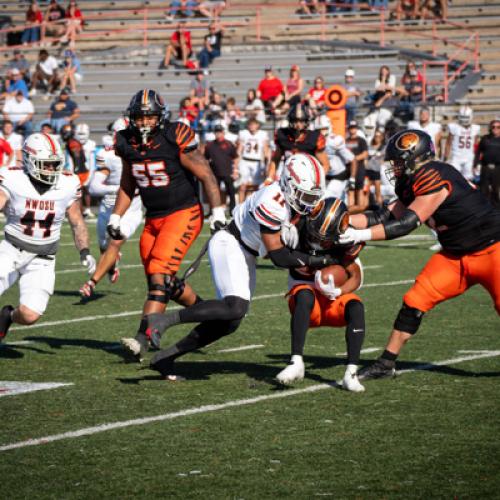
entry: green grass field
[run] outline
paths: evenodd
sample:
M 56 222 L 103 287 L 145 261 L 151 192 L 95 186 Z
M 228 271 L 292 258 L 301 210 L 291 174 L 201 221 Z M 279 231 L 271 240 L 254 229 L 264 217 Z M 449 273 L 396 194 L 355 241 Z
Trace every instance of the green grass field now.
M 146 289 L 136 240 L 125 246 L 122 277 L 115 287 L 103 281 L 96 300 L 81 305 L 77 291 L 84 279 L 69 231 L 65 228 L 57 265 L 56 291 L 45 316 L 35 328 L 13 328 L 0 352 L 0 391 L 4 381 L 72 383 L 59 388 L 0 397 L 0 499 L 32 498 L 112 498 L 305 499 L 327 496 L 337 499 L 448 498 L 500 499 L 500 335 L 500 322 L 485 291 L 477 287 L 431 312 L 400 358 L 398 369 L 421 368 L 424 363 L 436 363 L 433 368 L 404 373 L 394 379 L 366 382 L 366 393 L 351 394 L 328 385 L 343 376 L 344 329 L 310 330 L 306 346 L 306 380 L 290 389 L 278 388 L 272 379 L 286 363 L 289 352 L 289 316 L 285 299 L 286 273 L 261 260 L 256 296 L 248 316 L 235 334 L 178 361 L 179 372 L 190 379 L 182 383 L 168 383 L 146 368 L 123 361 L 118 339 L 135 333 Z M 424 238 L 368 246 L 362 253 L 366 285 L 360 292 L 366 306 L 367 330 L 363 363 L 376 359 L 384 345 L 406 289 L 431 254 Z M 204 262 L 190 281 L 203 297 L 213 297 L 208 265 Z M 185 335 L 189 325 L 173 328 L 163 340 L 165 346 Z M 17 303 L 18 291 L 16 286 L 2 297 L 1 304 Z M 193 258 L 206 239 L 206 228 L 188 258 Z M 9 449 L 5 446 L 33 439 L 33 445 Z M 46 443 L 35 440 L 57 435 L 57 440 Z M 246 350 L 218 352 L 250 345 Z M 121 422 L 135 425 L 104 427 Z M 157 421 L 139 420 L 162 415 Z

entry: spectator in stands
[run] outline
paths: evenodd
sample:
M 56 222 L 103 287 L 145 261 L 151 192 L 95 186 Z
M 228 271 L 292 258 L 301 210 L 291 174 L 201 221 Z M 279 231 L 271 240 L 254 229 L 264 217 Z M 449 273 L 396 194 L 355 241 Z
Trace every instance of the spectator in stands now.
M 40 27 L 43 20 L 43 15 L 38 4 L 37 0 L 32 0 L 30 5 L 26 13 L 26 22 L 27 26 L 24 30 L 21 37 L 21 41 L 23 45 L 27 45 L 29 43 L 35 43 L 39 42 L 40 38 Z
M 280 79 L 273 74 L 272 66 L 265 66 L 265 76 L 260 82 L 258 86 L 257 93 L 257 97 L 261 99 L 264 105 L 265 109 L 272 110 L 273 103 L 277 96 L 281 94 L 284 89 L 283 84 Z
M 186 18 L 190 18 L 194 17 L 198 7 L 197 1 L 193 0 L 173 0 L 170 4 L 169 12 L 166 17 L 170 22 L 174 18 L 180 18 L 178 17 Z
M 199 4 L 198 10 L 201 15 L 209 18 L 215 20 L 219 19 L 220 15 L 226 7 L 226 0 L 205 0 Z
M 188 119 L 192 127 L 196 129 L 198 125 L 199 110 L 198 107 L 193 104 L 190 97 L 186 97 L 181 100 L 179 107 L 179 117 Z
M 65 15 L 66 27 L 65 32 L 60 41 L 63 45 L 69 42 L 70 49 L 75 50 L 75 44 L 77 35 L 81 33 L 83 29 L 83 15 L 77 5 L 76 1 L 70 0 Z
M 14 69 L 19 70 L 23 78 L 27 84 L 30 82 L 30 67 L 29 63 L 19 49 L 15 49 L 13 53 L 13 58 L 8 62 L 7 67 L 7 76 L 10 77 L 10 71 Z
M 410 81 L 398 90 L 399 90 L 401 105 L 400 103 L 400 108 L 402 108 L 409 119 L 413 119 L 414 108 L 416 103 L 422 102 L 423 92 L 423 83 L 418 81 L 418 75 L 416 70 L 410 70 Z
M 203 48 L 198 55 L 198 57 L 200 68 L 207 68 L 211 64 L 213 60 L 221 55 L 221 47 L 223 35 L 223 31 L 222 27 L 218 27 L 216 23 L 212 22 L 209 26 L 209 34 L 204 37 L 204 44 Z
M 410 74 L 410 72 L 415 71 L 417 72 L 417 79 L 419 82 L 423 82 L 423 78 L 422 74 L 418 70 L 414 61 L 408 61 L 405 67 L 405 70 L 401 78 L 401 85 L 405 85 L 409 83 L 411 79 Z
M 65 88 L 61 90 L 59 95 L 51 105 L 48 114 L 49 121 L 53 129 L 59 134 L 61 127 L 67 124 L 72 124 L 80 115 L 80 111 L 77 103 L 69 98 L 69 89 Z
M 368 194 L 371 195 L 371 187 L 373 186 L 375 202 L 381 208 L 383 204 L 383 197 L 381 191 L 381 173 L 384 163 L 385 135 L 385 130 L 382 128 L 377 128 L 371 141 L 368 147 L 368 158 L 366 164 L 366 175 L 368 187 Z
M 16 67 L 10 71 L 11 78 L 6 82 L 6 89 L 5 96 L 6 98 L 10 97 L 14 97 L 19 90 L 23 93 L 24 97 L 28 97 L 28 88 L 24 80 L 20 71 Z
M 55 91 L 59 84 L 59 79 L 58 68 L 59 64 L 56 58 L 52 56 L 43 48 L 39 53 L 38 63 L 32 77 L 31 89 L 29 93 L 31 96 L 36 95 L 38 83 L 43 84 L 47 91 L 50 93 Z
M 495 206 L 500 209 L 500 118 L 496 118 L 489 123 L 489 133 L 481 138 L 474 159 L 474 170 L 481 164 L 480 177 L 480 187 L 481 191 L 491 202 Z
M 65 21 L 66 13 L 63 7 L 55 0 L 51 0 L 46 10 L 44 18 L 46 22 L 50 23 L 47 27 L 46 23 L 42 24 L 42 41 L 46 35 L 58 37 L 61 37 L 65 31 Z
M 11 121 L 13 124 L 16 131 L 26 137 L 32 133 L 33 126 L 32 121 L 34 113 L 34 107 L 31 101 L 24 97 L 22 91 L 18 91 L 15 96 L 15 97 L 7 99 L 2 110 L 4 121 Z
M 219 121 L 223 119 L 224 112 L 225 108 L 225 104 L 222 99 L 221 95 L 217 91 L 212 91 L 209 96 L 209 103 L 206 110 L 204 114 L 204 130 L 212 129 L 215 121 Z
M 309 89 L 306 96 L 306 100 L 309 105 L 309 107 L 315 115 L 319 115 L 324 111 L 325 107 L 325 96 L 326 90 L 323 77 L 317 76 L 314 81 L 314 86 Z
M 75 94 L 77 91 L 76 83 L 82 80 L 81 66 L 80 62 L 76 55 L 74 51 L 67 49 L 64 53 L 63 69 L 60 86 L 61 89 L 69 86 L 72 93 Z
M 300 9 L 296 12 L 300 14 L 309 15 L 318 14 L 320 9 L 320 2 L 317 0 L 301 0 L 299 1 Z
M 345 105 L 346 115 L 346 121 L 347 123 L 355 119 L 357 113 L 359 100 L 362 94 L 361 90 L 354 82 L 355 72 L 352 68 L 348 68 L 345 73 L 345 81 L 344 86 L 347 92 L 347 100 Z
M 373 101 L 376 101 L 380 98 L 385 95 L 386 91 L 389 90 L 394 94 L 396 89 L 396 80 L 395 75 L 391 75 L 390 68 L 386 65 L 381 66 L 379 71 L 379 75 L 375 82 L 375 93 L 373 97 Z
M 226 101 L 226 106 L 224 112 L 224 121 L 230 131 L 231 125 L 236 123 L 239 125 L 242 115 L 240 108 L 236 104 L 235 97 L 229 97 Z
M 235 189 L 233 181 L 239 176 L 236 168 L 235 161 L 238 156 L 236 148 L 230 141 L 225 138 L 224 127 L 220 125 L 214 126 L 215 140 L 207 143 L 205 147 L 205 155 L 214 173 L 219 185 L 223 182 L 226 194 L 229 198 L 229 210 L 231 214 L 235 206 Z M 221 200 L 225 200 L 225 197 L 221 196 Z
M 285 113 L 292 107 L 301 102 L 301 94 L 304 88 L 304 82 L 300 75 L 300 69 L 298 65 L 292 65 L 289 75 L 289 78 L 286 83 L 284 90 L 278 95 L 273 104 L 273 108 L 277 114 L 279 112 Z
M 0 137 L 0 167 L 10 166 L 15 156 L 11 146 L 8 141 Z
M 22 155 L 23 137 L 19 134 L 14 131 L 13 123 L 9 120 L 5 120 L 2 127 L 2 132 L 0 135 L 3 139 L 7 141 L 11 147 L 13 154 L 10 162 L 5 165 L 9 167 L 22 166 Z
M 246 104 L 244 110 L 247 121 L 254 117 L 257 120 L 263 125 L 266 121 L 266 116 L 262 100 L 258 98 L 255 89 L 251 88 L 247 92 Z
M 191 34 L 190 31 L 183 29 L 182 25 L 178 23 L 174 32 L 173 32 L 167 45 L 164 59 L 160 65 L 160 68 L 168 68 L 169 65 L 172 58 L 176 60 L 177 64 L 182 64 L 182 66 L 186 67 L 188 61 L 192 54 Z
M 395 17 L 398 21 L 405 20 L 415 20 L 420 18 L 419 0 L 397 0 L 396 5 L 394 10 L 391 14 L 391 18 Z
M 420 14 L 423 19 L 430 19 L 434 18 L 443 19 L 447 19 L 448 0 L 425 0 L 420 7 Z
M 209 103 L 209 82 L 204 78 L 205 74 L 203 70 L 198 70 L 190 84 L 190 93 L 191 103 L 196 106 L 202 112 Z

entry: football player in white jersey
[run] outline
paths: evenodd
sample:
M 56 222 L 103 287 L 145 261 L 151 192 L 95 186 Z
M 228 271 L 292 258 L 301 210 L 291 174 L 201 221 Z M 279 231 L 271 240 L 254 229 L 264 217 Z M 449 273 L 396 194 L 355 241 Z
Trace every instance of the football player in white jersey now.
M 115 204 L 117 193 L 119 189 L 122 170 L 122 159 L 114 153 L 114 138 L 108 134 L 102 137 L 103 148 L 99 150 L 96 159 L 96 169 L 89 185 L 90 195 L 102 198 L 99 209 L 97 223 L 97 233 L 101 255 L 94 273 L 91 277 L 80 289 L 80 294 L 85 298 L 91 297 L 97 284 L 107 272 L 110 281 L 113 285 L 118 281 L 120 273 L 118 263 L 121 256 L 120 248 L 134 233 L 142 221 L 142 204 L 139 195 L 135 196 L 130 206 L 121 219 L 123 239 L 119 240 L 110 239 L 106 229 Z
M 453 122 L 448 125 L 448 136 L 445 148 L 445 156 L 444 160 L 451 164 L 467 179 L 473 181 L 475 174 L 473 167 L 475 147 L 480 138 L 480 126 L 472 123 L 473 116 L 473 112 L 471 108 L 467 106 L 463 106 L 459 108 L 458 118 L 458 122 Z
M 436 122 L 431 121 L 431 116 L 429 108 L 425 107 L 421 107 L 419 114 L 419 120 L 413 120 L 408 122 L 407 129 L 414 129 L 423 131 L 430 135 L 433 142 L 436 153 L 436 157 L 439 158 L 441 155 L 441 150 L 442 128 L 440 124 Z
M 238 155 L 239 159 L 238 166 L 238 170 L 240 175 L 239 198 L 240 203 L 244 202 L 247 196 L 252 191 L 257 190 L 259 185 L 264 181 L 266 165 L 270 158 L 269 138 L 268 133 L 260 129 L 260 123 L 254 118 L 250 118 L 247 123 L 247 128 L 239 133 L 238 150 Z
M 91 274 L 95 269 L 95 259 L 90 255 L 88 232 L 80 208 L 81 189 L 78 177 L 70 173 L 63 173 L 64 155 L 58 142 L 51 135 L 38 133 L 28 137 L 23 146 L 23 168 L 11 168 L 3 169 L 0 175 L 0 209 L 5 210 L 6 222 L 4 229 L 5 238 L 0 244 L 0 296 L 19 279 L 20 295 L 20 305 L 15 308 L 10 305 L 4 306 L 0 312 L 0 341 L 4 338 L 12 322 L 27 325 L 35 323 L 45 311 L 50 297 L 54 292 L 55 272 L 55 256 L 59 243 L 61 226 L 67 214 L 74 234 L 75 247 L 79 250 L 81 262 Z
M 165 314 L 153 314 L 146 316 L 148 327 L 143 339 L 121 339 L 124 346 L 136 356 L 142 356 L 150 344 L 159 347 L 161 334 L 168 328 L 179 323 L 199 323 L 187 336 L 171 347 L 158 353 L 152 358 L 150 367 L 169 379 L 176 379 L 173 370 L 173 361 L 180 356 L 209 344 L 235 331 L 248 311 L 256 280 L 256 261 L 258 256 L 268 256 L 275 266 L 286 268 L 300 267 L 307 265 L 313 268 L 332 262 L 323 256 L 315 256 L 285 247 L 281 239 L 281 230 L 292 232 L 291 225 L 300 215 L 309 213 L 320 201 L 324 193 L 324 174 L 321 165 L 314 157 L 304 154 L 295 154 L 288 159 L 279 182 L 275 182 L 252 194 L 244 203 L 237 205 L 233 212 L 234 219 L 227 228 L 216 232 L 209 242 L 208 253 L 217 299 L 203 301 L 179 311 L 175 311 Z
M 96 142 L 90 138 L 90 129 L 88 124 L 84 123 L 79 123 L 81 124 L 76 125 L 75 132 L 75 138 L 82 144 L 85 156 L 86 162 L 87 167 L 91 176 L 94 171 L 96 164 Z
M 326 143 L 325 151 L 328 157 L 329 163 L 329 169 L 326 175 L 326 179 L 327 183 L 325 192 L 326 196 L 332 196 L 345 201 L 349 176 L 349 172 L 348 165 L 355 171 L 356 161 L 354 154 L 348 149 L 342 136 L 333 133 L 330 120 L 326 115 L 319 115 L 314 122 L 314 128 L 322 133 L 325 137 Z

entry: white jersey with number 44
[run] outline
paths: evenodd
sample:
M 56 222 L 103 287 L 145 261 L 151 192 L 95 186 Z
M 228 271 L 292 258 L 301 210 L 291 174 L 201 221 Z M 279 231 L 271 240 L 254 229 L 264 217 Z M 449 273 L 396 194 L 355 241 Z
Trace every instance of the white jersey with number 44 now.
M 239 141 L 242 146 L 242 158 L 258 161 L 262 161 L 264 158 L 264 152 L 265 144 L 269 142 L 269 138 L 267 132 L 259 129 L 254 135 L 248 130 L 244 130 L 239 133 Z
M 448 132 L 453 136 L 451 144 L 451 156 L 450 160 L 453 164 L 453 160 L 458 161 L 472 161 L 474 156 L 474 145 L 480 133 L 480 126 L 476 124 L 473 124 L 468 127 L 465 127 L 457 123 L 450 123 L 448 126 Z
M 32 183 L 29 176 L 20 168 L 3 168 L 0 173 L 0 188 L 8 198 L 5 208 L 6 222 L 4 228 L 6 238 L 20 248 L 30 251 L 38 249 L 40 254 L 47 254 L 46 249 L 56 247 L 60 237 L 61 226 L 65 218 L 66 211 L 72 203 L 81 197 L 81 188 L 79 179 L 75 174 L 64 173 L 60 175 L 57 183 L 42 194 L 38 192 Z
M 250 248 L 256 252 L 262 257 L 266 255 L 267 251 L 261 239 L 260 226 L 264 226 L 275 231 L 279 231 L 283 225 L 290 223 L 291 213 L 289 206 L 286 204 L 285 199 L 278 182 L 272 184 L 264 187 L 255 192 L 241 204 L 237 205 L 233 212 L 234 221 L 240 232 L 242 241 Z

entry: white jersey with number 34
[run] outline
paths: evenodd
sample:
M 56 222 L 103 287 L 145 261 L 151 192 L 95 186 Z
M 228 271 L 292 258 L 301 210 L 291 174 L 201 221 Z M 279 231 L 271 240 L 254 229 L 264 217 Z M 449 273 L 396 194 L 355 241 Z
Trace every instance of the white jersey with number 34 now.
M 242 147 L 242 158 L 258 161 L 262 161 L 264 158 L 265 144 L 270 142 L 267 132 L 259 129 L 254 135 L 248 130 L 244 130 L 239 133 L 239 141 Z
M 65 218 L 66 211 L 73 202 L 81 197 L 81 189 L 79 179 L 76 175 L 63 173 L 59 178 L 56 184 L 42 194 L 35 189 L 28 175 L 20 168 L 5 168 L 0 171 L 0 188 L 6 195 L 8 199 L 4 210 L 7 219 L 4 228 L 7 239 L 15 242 L 17 246 L 24 247 L 23 242 L 31 248 L 40 248 L 40 255 L 45 253 L 43 249 L 54 245 L 59 241 L 61 226 Z

